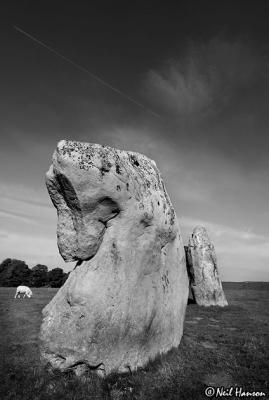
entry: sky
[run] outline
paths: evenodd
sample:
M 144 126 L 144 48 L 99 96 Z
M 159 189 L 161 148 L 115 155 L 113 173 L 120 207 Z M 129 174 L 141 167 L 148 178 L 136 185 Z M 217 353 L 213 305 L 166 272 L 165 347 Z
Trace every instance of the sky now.
M 268 25 L 269 1 L 177 1 L 155 2 L 83 1 L 47 2 L 18 0 L 0 3 L 0 44 L 1 52 L 0 75 L 0 138 L 0 261 L 8 257 L 22 259 L 31 267 L 40 262 L 51 268 L 62 267 L 66 272 L 75 267 L 73 263 L 64 263 L 58 252 L 56 238 L 57 215 L 45 188 L 45 174 L 51 163 L 52 154 L 59 140 L 66 139 L 90 142 L 142 153 L 156 161 L 176 211 L 185 245 L 195 226 L 202 225 L 206 227 L 216 250 L 220 275 L 224 281 L 269 281 L 269 232 L 268 228 L 269 110 L 269 30 Z M 16 30 L 14 26 L 18 27 L 84 68 L 88 73 L 67 62 Z M 95 79 L 94 75 L 125 95 L 119 93 Z

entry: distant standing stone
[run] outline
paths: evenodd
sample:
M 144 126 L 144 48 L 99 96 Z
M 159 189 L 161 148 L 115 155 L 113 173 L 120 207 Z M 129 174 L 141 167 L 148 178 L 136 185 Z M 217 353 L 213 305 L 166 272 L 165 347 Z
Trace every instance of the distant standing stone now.
M 103 369 L 107 373 L 133 370 L 146 364 L 150 359 L 179 345 L 182 335 L 188 292 L 188 283 L 184 250 L 176 215 L 155 162 L 140 154 L 111 148 L 100 145 L 61 140 L 53 156 L 53 164 L 47 174 L 47 188 L 58 213 L 58 223 L 57 234 L 59 251 L 66 261 L 77 261 L 77 265 L 63 286 L 43 311 L 43 322 L 41 328 L 41 356 L 53 367 L 62 370 L 73 369 L 80 375 L 86 368 Z
M 194 230 L 189 239 L 188 246 L 185 247 L 187 266 L 190 282 L 190 287 L 195 301 L 198 305 L 209 306 L 213 305 L 222 306 L 227 306 L 228 304 L 223 290 L 221 281 L 219 277 L 217 266 L 217 261 L 214 247 L 210 240 L 206 230 L 204 227 L 198 226 Z

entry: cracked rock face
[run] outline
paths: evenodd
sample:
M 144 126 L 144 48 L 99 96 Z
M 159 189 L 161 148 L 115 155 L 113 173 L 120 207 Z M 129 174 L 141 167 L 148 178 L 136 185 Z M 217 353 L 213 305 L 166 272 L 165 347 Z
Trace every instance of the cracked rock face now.
M 198 305 L 207 306 L 215 305 L 222 306 L 228 305 L 222 286 L 217 267 L 217 261 L 214 247 L 210 240 L 206 230 L 204 227 L 198 226 L 194 230 L 191 236 L 190 235 L 188 246 L 185 247 L 186 252 L 187 266 L 190 282 L 190 287 L 195 301 Z
M 65 261 L 77 261 L 77 265 L 51 302 L 44 309 L 40 336 L 42 359 L 62 371 L 71 368 L 80 373 L 86 368 L 104 369 L 106 373 L 128 371 L 144 365 L 158 354 L 166 352 L 174 346 L 178 346 L 181 338 L 188 294 L 188 279 L 186 269 L 185 256 L 176 215 L 155 162 L 140 154 L 97 145 L 70 141 L 60 141 L 53 156 L 53 163 L 47 174 L 47 188 L 58 214 L 57 234 L 59 250 Z

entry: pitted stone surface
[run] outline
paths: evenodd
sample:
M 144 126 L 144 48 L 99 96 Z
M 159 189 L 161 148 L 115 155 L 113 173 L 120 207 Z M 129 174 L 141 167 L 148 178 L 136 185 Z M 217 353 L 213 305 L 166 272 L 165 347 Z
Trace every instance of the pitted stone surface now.
M 77 261 L 77 265 L 64 285 L 43 311 L 44 318 L 41 328 L 41 357 L 50 363 L 52 367 L 64 370 L 70 368 L 85 370 L 81 367 L 102 368 L 107 372 L 134 370 L 159 354 L 167 351 L 180 343 L 188 294 L 188 280 L 186 271 L 185 256 L 176 215 L 155 162 L 140 154 L 118 150 L 100 145 L 68 141 L 60 141 L 53 156 L 53 163 L 47 174 L 47 187 L 58 214 L 57 234 L 59 251 L 66 261 Z
M 222 286 L 221 280 L 220 280 L 217 267 L 217 261 L 214 247 L 210 240 L 205 228 L 201 226 L 197 226 L 194 230 L 191 236 L 190 235 L 188 246 L 185 246 L 187 265 L 188 273 L 190 281 L 190 286 L 195 302 L 199 305 L 208 306 L 213 305 L 224 306 L 228 305 Z

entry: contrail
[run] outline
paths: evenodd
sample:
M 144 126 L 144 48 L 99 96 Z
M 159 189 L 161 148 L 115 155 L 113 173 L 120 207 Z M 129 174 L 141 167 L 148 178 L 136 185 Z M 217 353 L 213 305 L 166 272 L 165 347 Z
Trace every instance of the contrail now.
M 160 118 L 160 115 L 159 115 L 145 106 L 141 103 L 130 97 L 120 90 L 116 88 L 102 79 L 85 68 L 81 66 L 72 60 L 66 57 L 51 47 L 47 45 L 30 34 L 26 32 L 20 28 L 14 25 L 13 27 L 14 29 L 27 37 L 40 45 L 45 48 L 52 53 L 56 55 L 70 64 L 81 71 L 82 71 L 87 74 L 93 79 L 100 83 L 102 85 L 109 88 L 126 99 L 158 118 Z

